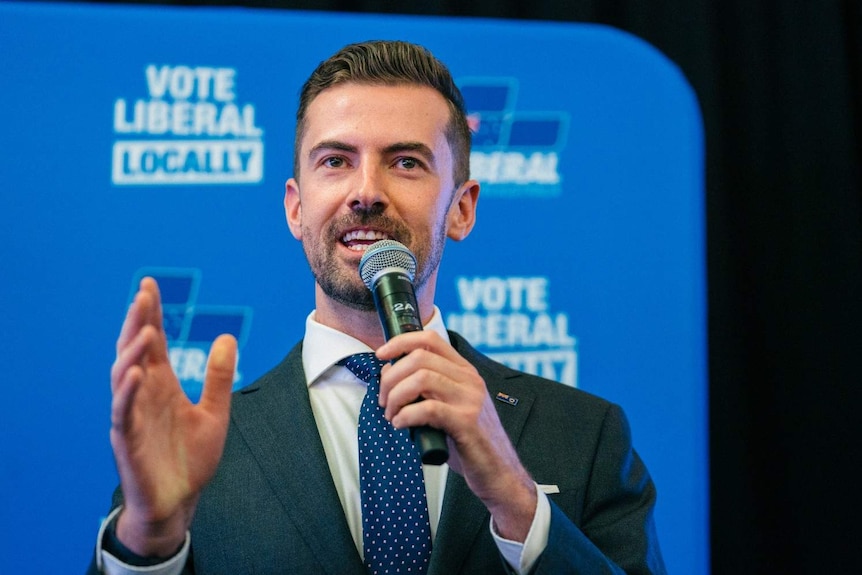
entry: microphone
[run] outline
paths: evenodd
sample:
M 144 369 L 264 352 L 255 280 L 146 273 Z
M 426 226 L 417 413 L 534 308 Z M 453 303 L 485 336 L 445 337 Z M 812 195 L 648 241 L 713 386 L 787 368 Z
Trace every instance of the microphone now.
M 406 246 L 394 240 L 380 240 L 368 247 L 363 255 L 359 264 L 359 273 L 367 287 L 372 292 L 376 308 L 382 325 L 384 336 L 387 341 L 398 334 L 423 330 L 413 283 L 416 270 L 416 258 Z M 422 462 L 426 464 L 441 465 L 447 461 L 449 454 L 445 433 L 429 426 L 412 427 L 409 434 L 419 450 Z

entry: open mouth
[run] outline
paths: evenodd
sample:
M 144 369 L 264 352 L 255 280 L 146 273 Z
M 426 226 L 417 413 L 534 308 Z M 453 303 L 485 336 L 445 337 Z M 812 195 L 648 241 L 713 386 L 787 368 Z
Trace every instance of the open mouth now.
M 378 241 L 386 239 L 394 239 L 388 234 L 377 230 L 361 229 L 349 231 L 342 236 L 341 241 L 348 249 L 359 252 L 363 252 L 371 245 Z

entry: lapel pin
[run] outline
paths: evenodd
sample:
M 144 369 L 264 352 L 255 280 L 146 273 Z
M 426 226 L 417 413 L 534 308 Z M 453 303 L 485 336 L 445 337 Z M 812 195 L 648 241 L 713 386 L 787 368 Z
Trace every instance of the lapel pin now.
M 496 396 L 496 400 L 506 403 L 513 406 L 517 405 L 519 400 L 514 397 L 502 392 L 498 392 Z

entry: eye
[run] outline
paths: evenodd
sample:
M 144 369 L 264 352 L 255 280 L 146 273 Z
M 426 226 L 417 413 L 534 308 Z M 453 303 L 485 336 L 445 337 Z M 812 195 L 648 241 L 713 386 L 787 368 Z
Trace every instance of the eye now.
M 400 167 L 405 169 L 410 170 L 421 167 L 422 164 L 416 158 L 410 157 L 401 157 L 396 160 L 396 165 Z
M 323 165 L 330 168 L 338 168 L 343 167 L 346 163 L 345 158 L 338 156 L 331 156 L 325 158 L 322 162 Z

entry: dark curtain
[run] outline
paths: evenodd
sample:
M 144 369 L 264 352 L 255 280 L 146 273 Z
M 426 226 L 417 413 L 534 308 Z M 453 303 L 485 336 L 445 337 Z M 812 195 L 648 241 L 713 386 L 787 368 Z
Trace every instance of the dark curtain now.
M 376 0 L 273 0 L 252 2 L 160 2 L 171 4 L 239 5 L 278 8 L 487 17 L 601 23 L 621 28 L 650 42 L 680 66 L 699 96 L 706 126 L 711 485 L 711 564 L 715 574 L 812 573 L 847 573 L 860 571 L 855 551 L 860 545 L 859 508 L 860 419 L 857 415 L 862 380 L 862 2 L 850 0 L 474 0 L 469 3 L 441 0 L 397 4 Z

